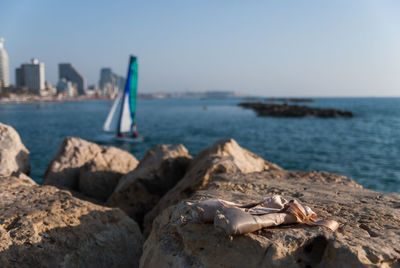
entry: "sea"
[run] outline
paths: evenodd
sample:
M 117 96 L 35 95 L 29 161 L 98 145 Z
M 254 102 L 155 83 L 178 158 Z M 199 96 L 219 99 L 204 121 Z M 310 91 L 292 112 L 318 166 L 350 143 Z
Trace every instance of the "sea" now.
M 400 193 L 400 98 L 316 98 L 315 102 L 306 104 L 317 107 L 334 108 L 351 111 L 356 115 L 352 118 L 335 118 L 331 119 L 310 117 L 300 118 L 287 118 L 257 117 L 255 112 L 238 107 L 237 104 L 246 100 L 239 98 L 222 99 L 139 99 L 137 103 L 137 126 L 139 131 L 145 138 L 143 142 L 135 144 L 125 143 L 110 143 L 106 144 L 119 147 L 132 153 L 139 159 L 152 147 L 158 144 L 184 144 L 193 156 L 220 139 L 232 137 L 243 147 L 271 162 L 275 163 L 287 170 L 304 171 L 318 170 L 346 175 L 367 188 L 385 193 L 394 192 Z M 94 142 L 103 134 L 102 127 L 113 101 L 102 101 L 85 101 L 19 104 L 0 104 L 0 122 L 13 126 L 19 133 L 23 142 L 30 152 L 31 176 L 36 182 L 41 183 L 43 175 L 50 161 L 56 154 L 64 138 L 68 136 L 75 136 Z

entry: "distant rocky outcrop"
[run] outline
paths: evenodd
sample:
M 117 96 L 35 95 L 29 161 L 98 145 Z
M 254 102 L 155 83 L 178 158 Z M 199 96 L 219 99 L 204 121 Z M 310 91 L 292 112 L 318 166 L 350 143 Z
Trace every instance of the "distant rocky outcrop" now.
M 136 169 L 127 174 L 120 179 L 119 183 L 114 192 L 106 203 L 111 206 L 116 206 L 120 208 L 141 225 L 144 215 L 153 208 L 164 194 L 173 187 L 183 177 L 190 162 L 191 158 L 186 148 L 181 145 L 159 145 L 149 150 L 140 162 Z
M 5 177 L 0 175 L 0 267 L 138 267 L 140 257 L 142 250 L 143 239 L 137 224 L 118 209 L 99 206 L 73 197 L 70 192 L 51 186 L 44 186 L 38 185 L 25 175 L 21 174 Z
M 247 150 L 239 146 L 235 140 L 231 139 L 225 139 L 216 142 L 210 147 L 199 153 L 192 161 L 183 179 L 173 188 L 165 194 L 154 208 L 145 216 L 144 229 L 145 236 L 149 233 L 153 220 L 161 211 L 169 206 L 173 205 L 186 198 L 190 197 L 194 192 L 203 188 L 209 183 L 210 176 L 214 174 L 229 173 L 243 173 L 256 172 L 268 170 L 280 170 L 280 168 L 274 164 L 268 162 Z
M 301 117 L 312 116 L 324 118 L 350 117 L 354 117 L 351 111 L 343 111 L 336 109 L 327 109 L 305 106 L 294 105 L 282 104 L 275 104 L 259 102 L 244 102 L 237 105 L 247 109 L 252 109 L 256 112 L 258 116 L 286 117 Z
M 43 177 L 43 184 L 52 185 L 74 190 L 80 192 L 85 195 L 104 201 L 109 197 L 118 183 L 120 177 L 132 170 L 137 166 L 138 162 L 134 156 L 123 150 L 114 147 L 100 146 L 94 143 L 75 137 L 69 137 L 64 140 L 55 157 L 50 163 Z
M 22 172 L 28 175 L 30 174 L 29 152 L 25 146 L 22 142 L 20 137 L 13 127 L 0 123 L 0 175 L 5 176 L 9 175 L 14 172 Z
M 142 268 L 151 267 L 317 267 L 399 267 L 400 263 L 400 194 L 382 194 L 364 189 L 351 180 L 343 176 L 321 172 L 291 172 L 278 170 L 254 173 L 219 174 L 210 176 L 206 185 L 187 200 L 192 202 L 217 198 L 242 203 L 258 201 L 267 196 L 278 194 L 290 199 L 294 198 L 311 207 L 320 217 L 337 220 L 341 225 L 336 233 L 324 227 L 311 227 L 299 224 L 263 229 L 249 234 L 230 237 L 213 225 L 194 222 L 186 201 L 166 209 L 153 221 L 153 228 L 144 246 L 140 264 Z

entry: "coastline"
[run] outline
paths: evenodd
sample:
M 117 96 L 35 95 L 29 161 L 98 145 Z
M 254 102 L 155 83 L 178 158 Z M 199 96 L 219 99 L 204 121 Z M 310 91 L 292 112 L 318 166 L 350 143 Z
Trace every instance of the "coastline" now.
M 0 104 L 20 104 L 41 103 L 52 103 L 63 102 L 82 101 L 103 100 L 112 100 L 112 98 L 104 96 L 89 96 L 67 97 L 61 97 L 63 98 L 55 97 L 51 97 L 29 96 L 17 96 L 19 97 L 0 98 Z
M 62 102 L 75 101 L 98 100 L 111 100 L 115 99 L 114 97 L 99 95 L 82 95 L 74 97 L 64 96 L 61 95 L 57 96 L 42 96 L 30 94 L 18 94 L 12 93 L 7 97 L 0 97 L 0 104 L 11 103 L 29 103 L 52 102 Z M 234 92 L 226 91 L 207 91 L 205 92 L 185 92 L 163 93 L 146 93 L 138 94 L 137 97 L 139 99 L 164 99 L 168 98 L 181 99 L 218 99 L 235 98 L 239 98 L 244 97 L 242 94 Z

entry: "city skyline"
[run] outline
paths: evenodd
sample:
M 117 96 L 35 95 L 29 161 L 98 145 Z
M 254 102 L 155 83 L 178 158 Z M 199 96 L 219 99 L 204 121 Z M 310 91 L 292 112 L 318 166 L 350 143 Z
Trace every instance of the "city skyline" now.
M 143 3 L 135 1 L 128 4 L 119 0 L 113 4 L 101 1 L 57 3 L 46 0 L 39 0 L 34 3 L 27 1 L 2 3 L 0 11 L 0 36 L 5 38 L 5 48 L 8 52 L 11 82 L 15 81 L 14 70 L 29 58 L 38 58 L 46 64 L 46 76 L 53 85 L 58 81 L 58 63 L 71 62 L 87 79 L 87 85 L 98 84 L 101 68 L 108 67 L 125 77 L 125 68 L 129 54 L 137 55 L 139 63 L 139 91 L 143 93 L 182 91 L 231 90 L 253 95 L 276 96 L 400 96 L 400 78 L 397 74 L 400 70 L 400 20 L 397 15 L 400 10 L 400 3 L 392 1 L 338 1 L 322 4 L 317 1 L 310 1 L 306 4 L 295 2 L 256 1 L 249 3 L 238 1 L 205 1 L 201 3 L 177 1 L 166 3 L 155 1 Z

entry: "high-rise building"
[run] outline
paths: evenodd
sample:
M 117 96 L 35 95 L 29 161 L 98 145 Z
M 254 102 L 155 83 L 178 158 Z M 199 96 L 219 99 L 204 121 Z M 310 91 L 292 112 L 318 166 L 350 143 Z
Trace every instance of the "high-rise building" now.
M 16 69 L 16 85 L 19 87 L 26 87 L 35 92 L 35 93 L 39 93 L 38 91 L 45 89 L 45 66 L 43 62 L 41 62 L 37 59 L 32 59 L 29 63 L 23 64 L 22 63 L 21 67 Z
M 99 87 L 102 91 L 104 96 L 105 95 L 114 95 L 118 93 L 118 91 L 122 90 L 124 86 L 125 82 L 125 78 L 117 75 L 112 72 L 111 68 L 102 68 L 100 71 L 100 76 Z
M 106 83 L 114 83 L 114 79 L 113 74 L 111 68 L 102 68 L 100 71 L 100 78 L 99 85 L 100 89 L 103 89 Z
M 71 82 L 77 86 L 79 96 L 80 95 L 84 95 L 86 92 L 86 81 L 84 76 L 70 63 L 60 63 L 59 66 L 59 80 L 60 80 L 64 79 Z
M 9 68 L 8 55 L 3 46 L 4 39 L 2 38 L 0 38 L 0 88 L 9 86 Z
M 22 71 L 21 67 L 17 68 L 16 67 L 15 74 L 15 83 L 16 87 L 21 87 L 23 86 Z
M 29 88 L 32 89 L 44 90 L 45 88 L 45 67 L 43 62 L 39 63 L 38 59 L 32 59 L 30 63 L 22 65 L 23 69 L 24 79 L 24 85 Z

